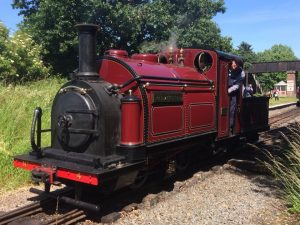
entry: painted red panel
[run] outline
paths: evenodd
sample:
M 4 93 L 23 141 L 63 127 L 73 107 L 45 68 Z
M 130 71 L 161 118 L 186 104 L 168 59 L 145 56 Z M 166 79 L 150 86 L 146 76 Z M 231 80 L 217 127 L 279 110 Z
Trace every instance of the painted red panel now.
M 57 170 L 56 176 L 62 178 L 79 182 L 88 184 L 97 186 L 99 184 L 98 177 L 95 175 L 74 171 L 69 170 L 60 168 L 60 169 Z
M 229 132 L 229 106 L 228 85 L 228 62 L 226 61 L 220 61 L 220 72 L 219 76 L 220 82 L 220 87 L 219 94 L 218 96 L 219 100 L 218 125 L 218 137 L 220 138 L 228 136 Z
M 181 106 L 161 106 L 157 107 L 152 107 L 152 113 L 151 111 L 152 117 L 152 134 L 155 135 L 159 135 L 175 133 L 182 132 L 184 129 L 184 114 L 183 107 Z
M 14 159 L 14 167 L 22 168 L 23 169 L 28 170 L 32 170 L 40 167 L 41 165 L 39 164 L 26 161 Z
M 189 106 L 190 108 L 190 129 L 205 128 L 209 128 L 213 127 L 214 123 L 215 108 L 213 103 L 207 103 L 204 102 L 200 103 L 194 103 Z
M 208 71 L 201 73 L 201 77 L 202 76 L 206 77 L 204 78 L 206 79 L 214 81 L 215 90 L 217 90 L 218 87 L 216 86 L 218 85 L 217 78 L 217 65 L 218 57 L 215 51 L 198 49 L 184 49 L 184 64 L 185 66 L 194 68 L 194 62 L 197 55 L 202 52 L 206 52 L 210 54 L 211 55 L 213 59 L 213 63 L 211 67 Z M 199 73 L 200 75 L 200 72 L 198 72 Z M 186 78 L 188 77 L 183 77 Z M 191 78 L 194 79 L 196 78 Z
M 216 115 L 215 111 L 216 107 L 216 99 L 213 90 L 205 90 L 207 91 L 190 92 L 186 92 L 184 96 L 185 103 L 186 107 L 186 117 L 187 115 L 186 124 L 186 134 L 190 135 L 199 134 L 216 130 L 216 121 L 215 117 Z
M 183 79 L 188 79 L 197 81 L 201 80 L 205 80 L 207 79 L 205 75 L 198 72 L 195 68 L 187 67 L 182 67 L 172 64 L 161 64 L 144 61 L 145 62 L 141 62 L 137 60 L 127 59 L 123 60 L 130 66 L 131 66 L 138 75 L 143 76 L 149 76 L 162 78 Z
M 115 84 L 122 84 L 131 79 L 132 78 L 133 78 L 129 71 L 123 66 L 119 63 L 111 60 L 101 60 L 99 71 L 100 77 L 107 81 L 108 82 Z

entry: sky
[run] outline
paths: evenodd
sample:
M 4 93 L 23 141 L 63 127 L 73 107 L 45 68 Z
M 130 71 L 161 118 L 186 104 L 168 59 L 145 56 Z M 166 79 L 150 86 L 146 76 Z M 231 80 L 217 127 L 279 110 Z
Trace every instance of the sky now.
M 291 47 L 297 57 L 300 58 L 300 0 L 225 0 L 226 12 L 223 14 L 219 14 L 213 19 L 219 26 L 221 30 L 222 36 L 227 36 L 232 37 L 234 47 L 236 47 L 243 41 L 251 44 L 254 51 L 259 52 L 270 48 L 275 44 L 282 44 Z
M 20 16 L 18 16 L 18 10 L 12 9 L 12 7 L 11 5 L 13 0 L 0 0 L 0 21 L 2 21 L 7 28 L 9 28 L 11 33 L 15 32 L 17 29 L 17 24 L 22 21 L 22 17 Z
M 300 0 L 225 0 L 226 12 L 223 14 L 219 14 L 213 19 L 219 26 L 221 30 L 222 36 L 231 36 L 234 47 L 236 47 L 243 41 L 244 41 L 251 45 L 254 51 L 257 52 L 263 51 L 270 48 L 275 44 L 282 44 L 291 47 L 297 57 L 300 58 Z M 0 0 L 0 20 L 10 29 L 11 33 L 17 30 L 16 24 L 22 21 L 22 17 L 18 16 L 18 10 L 13 10 L 11 6 L 12 0 Z

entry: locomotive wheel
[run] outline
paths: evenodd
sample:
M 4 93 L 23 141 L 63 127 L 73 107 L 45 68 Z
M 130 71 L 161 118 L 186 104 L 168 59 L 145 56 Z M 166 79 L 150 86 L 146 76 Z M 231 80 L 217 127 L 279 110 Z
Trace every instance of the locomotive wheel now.
M 246 137 L 248 141 L 253 143 L 254 142 L 258 141 L 259 139 L 259 134 L 254 132 L 255 133 L 251 133 L 246 136 Z
M 168 165 L 165 161 L 164 163 L 162 163 L 158 170 L 158 173 L 157 173 L 159 177 L 161 177 L 163 180 L 164 178 L 165 177 Z
M 51 184 L 47 182 L 45 182 L 44 185 L 44 189 L 45 193 L 49 193 L 50 192 Z
M 81 185 L 77 183 L 75 185 L 75 199 L 77 200 L 81 200 L 82 198 L 82 193 L 83 195 L 82 189 L 82 185 Z
M 184 175 L 184 174 L 190 165 L 191 163 L 191 159 L 189 151 L 184 151 L 180 153 L 176 156 L 175 163 L 175 168 L 176 174 L 180 175 L 178 176 Z
M 129 186 L 132 189 L 138 189 L 142 187 L 146 182 L 148 179 L 149 175 L 149 171 L 147 170 L 143 170 L 139 171 L 137 176 L 134 182 L 134 183 Z

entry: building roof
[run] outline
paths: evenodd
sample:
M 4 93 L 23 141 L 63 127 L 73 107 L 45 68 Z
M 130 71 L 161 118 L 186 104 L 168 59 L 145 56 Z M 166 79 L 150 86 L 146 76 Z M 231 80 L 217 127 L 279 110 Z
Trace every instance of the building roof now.
M 274 85 L 275 86 L 286 86 L 288 84 L 286 82 L 282 81 L 280 81 L 280 82 Z

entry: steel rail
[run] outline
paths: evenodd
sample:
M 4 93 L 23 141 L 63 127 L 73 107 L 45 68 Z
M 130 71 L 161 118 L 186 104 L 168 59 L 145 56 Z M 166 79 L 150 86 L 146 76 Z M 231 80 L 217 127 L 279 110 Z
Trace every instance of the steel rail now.
M 298 115 L 299 117 L 300 115 L 300 108 L 296 108 L 292 110 L 275 116 L 270 117 L 269 120 L 270 125 L 272 125 L 282 120 L 289 119 L 287 118 L 293 117 Z
M 51 225 L 68 224 L 73 224 L 82 220 L 86 218 L 87 217 L 84 211 L 82 210 L 74 209 L 51 220 L 46 223 L 47 225 Z
M 54 200 L 50 199 L 46 199 L 44 200 L 30 204 L 20 208 L 18 208 L 2 215 L 0 217 L 0 225 L 4 225 L 24 217 L 27 216 L 33 215 L 43 211 L 43 206 L 41 205 L 48 204 Z
M 33 203 L 24 206 L 5 213 L 4 214 L 0 216 L 0 225 L 5 225 L 24 217 L 31 216 L 44 211 L 46 207 L 56 202 L 56 199 L 50 198 L 44 195 L 43 199 Z M 73 190 L 66 189 L 65 190 L 53 191 L 57 194 L 60 195 L 62 194 L 67 195 Z

